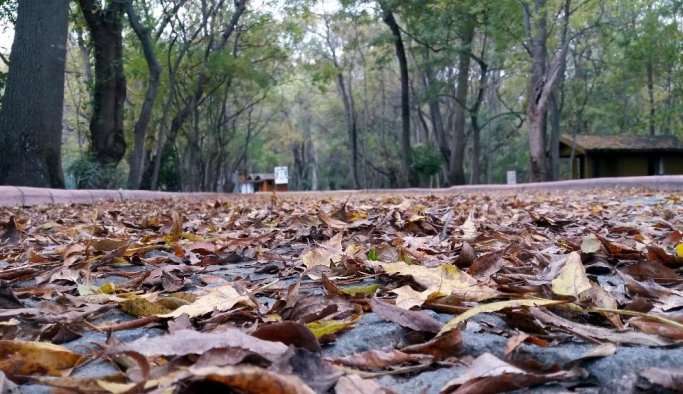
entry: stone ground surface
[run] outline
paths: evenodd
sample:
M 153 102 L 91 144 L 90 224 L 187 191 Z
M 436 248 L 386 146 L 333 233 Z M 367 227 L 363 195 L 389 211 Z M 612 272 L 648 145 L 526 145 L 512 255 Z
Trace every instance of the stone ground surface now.
M 588 374 L 574 386 L 569 388 L 577 392 L 624 393 L 649 391 L 639 375 L 645 367 L 683 368 L 683 351 L 677 343 L 668 347 L 650 347 L 621 344 L 613 355 L 583 361 L 580 365 Z M 365 313 L 351 330 L 339 335 L 336 341 L 323 347 L 323 356 L 344 356 L 372 349 L 393 349 L 405 343 L 410 330 L 383 319 L 373 313 Z M 119 200 L 185 197 L 181 195 L 157 194 L 148 192 L 108 191 L 70 192 L 0 187 L 0 206 L 33 205 L 52 203 L 88 203 L 99 198 Z M 462 332 L 465 353 L 472 358 L 489 352 L 502 358 L 507 339 L 501 332 L 507 325 L 497 314 L 480 314 L 468 321 Z M 380 384 L 399 393 L 438 393 L 444 384 L 466 370 L 466 366 L 455 363 L 431 368 L 406 375 L 387 375 L 376 378 Z M 546 348 L 524 343 L 513 352 L 513 358 L 533 358 L 548 368 L 553 365 L 563 366 L 574 361 L 587 351 L 595 347 L 594 343 L 574 339 L 561 342 L 553 342 Z M 683 176 L 622 180 L 592 180 L 586 183 L 559 183 L 549 187 L 569 190 L 593 187 L 597 184 L 612 186 L 635 186 L 667 190 L 676 195 L 683 189 Z M 233 265 L 217 267 L 212 274 L 229 280 L 238 277 L 249 277 L 253 280 L 264 279 L 264 274 L 258 272 L 255 262 L 247 259 Z M 84 330 L 82 338 L 62 344 L 75 352 L 87 354 L 93 350 L 92 344 L 103 344 L 106 339 L 105 333 Z M 76 370 L 73 377 L 102 376 L 117 371 L 113 365 L 98 359 Z M 152 337 L 165 334 L 161 328 L 137 328 L 114 333 L 119 342 L 129 342 L 144 336 Z M 91 324 L 100 324 L 133 320 L 134 317 L 113 308 Z M 566 392 L 568 386 L 548 384 L 523 391 L 545 393 Z M 25 393 L 50 393 L 52 388 L 37 384 L 22 384 L 18 391 Z M 656 195 L 637 197 L 644 207 L 662 203 L 662 198 Z M 456 315 L 424 311 L 444 323 Z M 502 187 L 505 191 L 532 190 L 537 186 L 521 185 L 517 189 Z M 19 287 L 30 287 L 32 281 L 15 283 Z M 198 199 L 210 197 L 215 198 L 216 194 L 194 195 Z M 281 285 L 293 283 L 294 277 L 282 280 Z M 28 308 L 38 300 L 23 300 Z M 0 259 L 0 271 L 8 264 Z M 462 191 L 478 191 L 473 187 Z M 455 193 L 458 189 L 450 189 L 447 193 Z M 402 191 L 408 194 L 415 191 Z

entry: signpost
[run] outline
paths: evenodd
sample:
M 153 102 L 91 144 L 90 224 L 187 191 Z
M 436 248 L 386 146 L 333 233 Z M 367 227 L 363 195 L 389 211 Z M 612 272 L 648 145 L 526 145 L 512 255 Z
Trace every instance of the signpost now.
M 274 167 L 274 184 L 278 185 L 279 184 L 288 184 L 288 169 L 285 165 L 280 167 Z

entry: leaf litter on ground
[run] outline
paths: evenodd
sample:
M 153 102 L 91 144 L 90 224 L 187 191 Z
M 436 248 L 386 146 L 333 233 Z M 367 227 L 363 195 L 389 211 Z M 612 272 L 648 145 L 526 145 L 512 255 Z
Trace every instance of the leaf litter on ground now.
M 676 194 L 641 190 L 595 190 L 575 193 L 474 194 L 422 193 L 359 193 L 350 195 L 296 194 L 230 196 L 216 201 L 180 200 L 110 202 L 78 206 L 42 206 L 0 209 L 0 388 L 37 384 L 85 392 L 179 392 L 217 386 L 240 392 L 393 392 L 380 377 L 389 375 L 408 380 L 424 372 L 460 367 L 460 372 L 429 392 L 494 392 L 552 384 L 571 390 L 586 379 L 585 360 L 614 356 L 620 346 L 677 347 L 683 340 L 683 242 L 683 209 Z M 392 341 L 363 341 L 342 355 L 326 356 L 341 338 L 363 328 L 369 314 L 398 329 Z M 594 345 L 580 357 L 550 366 L 519 352 L 526 346 L 563 348 L 568 342 Z M 680 370 L 653 367 L 636 371 L 643 386 L 680 390 Z M 504 345 L 492 353 L 473 350 L 467 335 L 484 331 L 502 337 Z M 78 372 L 97 362 L 102 374 Z M 503 318 L 493 324 L 487 316 Z

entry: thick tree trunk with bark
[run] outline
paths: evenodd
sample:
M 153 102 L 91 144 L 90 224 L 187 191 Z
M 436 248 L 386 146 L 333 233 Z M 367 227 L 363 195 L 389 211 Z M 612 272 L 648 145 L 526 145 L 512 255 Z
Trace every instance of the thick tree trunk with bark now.
M 464 161 L 466 142 L 466 135 L 465 131 L 467 112 L 467 99 L 468 95 L 471 48 L 473 41 L 475 28 L 475 24 L 472 17 L 467 17 L 463 24 L 461 35 L 461 47 L 459 56 L 458 67 L 457 84 L 455 96 L 456 100 L 455 118 L 453 126 L 454 130 L 454 137 L 451 143 L 451 153 L 449 165 L 449 183 L 452 185 L 460 185 L 465 183 L 464 166 Z
M 61 160 L 61 146 L 65 67 L 69 4 L 68 0 L 20 0 L 11 55 L 11 61 L 0 118 L 0 184 L 9 185 L 64 188 L 64 181 Z
M 548 55 L 546 42 L 547 38 L 547 15 L 546 8 L 547 0 L 535 0 L 532 11 L 527 3 L 522 3 L 524 12 L 525 24 L 528 37 L 528 45 L 532 58 L 532 68 L 527 108 L 527 121 L 529 133 L 530 164 L 529 175 L 529 182 L 541 182 L 550 180 L 550 170 L 549 161 L 546 154 L 546 116 L 551 95 L 563 69 L 564 61 L 568 44 L 567 33 L 571 0 L 565 0 L 564 5 L 562 42 L 558 51 L 552 61 L 550 66 L 546 67 Z
M 98 0 L 79 0 L 80 7 L 89 30 L 91 42 L 94 50 L 95 70 L 95 85 L 93 95 L 93 112 L 90 124 L 91 140 L 90 152 L 94 161 L 102 165 L 116 166 L 124 156 L 126 149 L 126 145 L 123 129 L 123 113 L 126 94 L 126 83 L 123 65 L 122 20 L 124 12 L 124 3 L 120 1 L 111 1 L 103 8 Z
M 132 1 L 126 4 L 126 11 L 130 25 L 134 30 L 141 44 L 148 67 L 148 83 L 144 101 L 137 121 L 134 127 L 134 136 L 133 151 L 130 157 L 130 168 L 128 182 L 129 189 L 136 189 L 140 187 L 144 161 L 144 145 L 147 132 L 147 128 L 150 120 L 160 81 L 161 68 L 156 58 L 148 29 L 141 24 L 136 14 Z
M 383 0 L 379 2 L 383 12 L 383 21 L 389 28 L 394 38 L 395 49 L 400 70 L 401 88 L 401 107 L 402 129 L 400 138 L 401 142 L 401 169 L 404 186 L 417 186 L 417 179 L 411 167 L 412 162 L 411 157 L 410 124 L 410 89 L 407 59 L 405 48 L 401 34 L 400 28 L 395 18 L 391 9 Z

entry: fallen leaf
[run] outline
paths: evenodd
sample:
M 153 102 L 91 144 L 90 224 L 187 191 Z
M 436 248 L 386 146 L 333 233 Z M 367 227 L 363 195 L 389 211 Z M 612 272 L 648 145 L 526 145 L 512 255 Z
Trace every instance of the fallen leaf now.
M 408 310 L 416 306 L 420 306 L 429 299 L 429 295 L 433 292 L 431 290 L 427 290 L 420 292 L 413 289 L 410 285 L 406 285 L 399 288 L 391 290 L 391 292 L 397 294 L 397 297 L 395 301 L 395 305 L 400 308 Z
M 581 252 L 585 254 L 592 254 L 596 253 L 600 251 L 602 247 L 602 243 L 592 232 L 582 237 L 581 248 Z
M 339 232 L 329 240 L 325 242 L 319 247 L 308 252 L 302 256 L 302 261 L 307 268 L 311 268 L 318 265 L 329 266 L 331 261 L 338 262 L 341 258 L 343 253 L 342 242 L 342 232 Z
M 451 264 L 444 264 L 438 267 L 433 268 L 429 268 L 419 265 L 409 265 L 404 262 L 400 261 L 394 263 L 380 264 L 384 271 L 389 275 L 398 274 L 412 277 L 419 284 L 425 287 L 433 294 L 449 295 L 451 294 L 459 296 L 465 300 L 478 301 L 484 300 L 498 296 L 499 292 L 487 286 L 479 284 L 478 281 Z
M 433 356 L 437 360 L 441 360 L 449 357 L 458 355 L 463 350 L 463 341 L 459 329 L 455 328 L 442 334 L 425 343 L 406 346 L 400 349 L 402 352 L 414 354 L 425 354 Z
M 579 366 L 583 361 L 590 360 L 597 358 L 607 357 L 615 354 L 617 350 L 617 346 L 611 343 L 603 343 L 592 348 L 583 353 L 582 355 L 566 364 L 565 364 L 564 368 L 573 368 Z
M 683 369 L 650 367 L 647 367 L 640 375 L 651 383 L 657 385 L 659 389 L 666 389 L 678 392 L 683 391 Z
M 315 392 L 309 387 L 298 377 L 294 375 L 284 374 L 280 374 L 257 367 L 246 365 L 238 366 L 214 367 L 190 367 L 189 372 L 198 378 L 215 382 L 220 383 L 240 393 L 251 394 L 279 393 L 284 394 L 314 394 Z
M 302 324 L 291 321 L 285 321 L 281 322 L 277 322 L 266 325 L 260 326 L 250 334 L 254 337 L 269 341 L 277 341 L 289 346 L 301 347 L 309 350 L 313 352 L 320 352 L 321 348 L 319 342 L 309 328 Z
M 591 288 L 590 281 L 586 275 L 585 268 L 582 264 L 580 254 L 573 252 L 568 255 L 565 264 L 560 271 L 556 278 L 551 281 L 552 289 L 555 294 L 561 296 L 578 298 L 581 293 Z
M 592 326 L 576 323 L 539 308 L 532 308 L 531 313 L 536 319 L 545 325 L 557 327 L 575 333 L 581 337 L 586 337 L 621 344 L 628 344 L 650 346 L 663 346 L 670 345 L 672 341 L 643 333 L 631 331 L 618 331 L 601 327 Z
M 485 353 L 475 359 L 465 373 L 450 381 L 441 389 L 440 393 L 467 393 L 478 394 L 497 393 L 512 390 L 518 390 L 549 382 L 560 381 L 581 375 L 580 371 L 561 371 L 545 374 L 531 373 L 507 363 L 488 353 Z
M 488 313 L 497 312 L 509 308 L 531 307 L 557 305 L 565 302 L 561 301 L 544 299 L 520 299 L 518 300 L 514 300 L 502 301 L 479 305 L 479 306 L 471 308 L 451 320 L 442 327 L 439 333 L 441 335 L 459 326 L 459 324 L 480 313 Z
M 207 289 L 196 300 L 188 305 L 184 305 L 173 311 L 168 313 L 162 313 L 158 314 L 159 317 L 170 318 L 178 317 L 183 314 L 187 314 L 190 317 L 200 316 L 215 311 L 223 311 L 231 309 L 235 304 L 242 304 L 254 307 L 256 306 L 250 297 L 245 293 L 240 292 L 235 288 L 231 284 Z
M 374 349 L 341 357 L 332 357 L 328 359 L 334 363 L 356 368 L 381 368 L 403 364 L 409 362 L 417 361 L 420 358 L 413 355 L 396 350 L 392 350 L 386 351 Z
M 44 342 L 38 342 L 7 340 L 0 340 L 0 371 L 4 372 L 7 376 L 11 378 L 16 375 L 30 375 L 35 374 L 55 376 L 65 376 L 69 374 L 73 368 L 82 362 L 86 357 L 72 352 L 65 347 Z
M 385 320 L 393 322 L 405 327 L 418 331 L 436 333 L 440 331 L 442 324 L 437 320 L 431 317 L 424 312 L 407 310 L 385 302 L 373 297 L 370 301 L 370 306 L 374 312 Z
M 206 333 L 198 332 L 194 330 L 178 330 L 171 334 L 153 337 L 152 338 L 144 337 L 128 343 L 113 346 L 107 350 L 107 354 L 116 354 L 130 351 L 138 353 L 146 357 L 161 356 L 182 356 L 192 354 L 202 354 L 212 349 L 221 348 L 234 348 L 246 350 L 259 355 L 271 361 L 277 361 L 287 352 L 288 347 L 282 343 L 263 340 L 249 335 L 236 328 L 228 328 L 222 331 Z
M 390 394 L 394 392 L 385 388 L 375 381 L 371 379 L 364 379 L 356 375 L 347 375 L 341 377 L 333 389 L 336 394 Z

